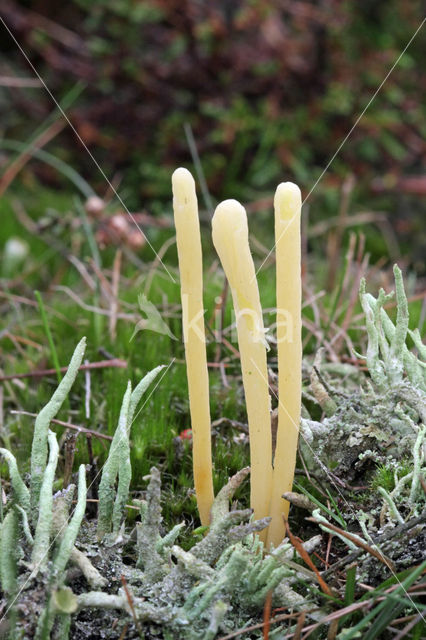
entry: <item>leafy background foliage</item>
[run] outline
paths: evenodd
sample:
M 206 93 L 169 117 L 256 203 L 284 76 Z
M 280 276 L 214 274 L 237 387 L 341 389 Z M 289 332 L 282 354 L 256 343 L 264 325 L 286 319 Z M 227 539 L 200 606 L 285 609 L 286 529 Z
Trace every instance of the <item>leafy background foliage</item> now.
M 169 177 L 174 166 L 191 162 L 183 125 L 191 125 L 212 197 L 254 199 L 267 195 L 283 177 L 298 182 L 306 195 L 424 17 L 421 2 L 382 1 L 368 2 L 329 0 L 320 3 L 261 0 L 246 2 L 215 2 L 152 0 L 147 2 L 74 0 L 67 3 L 4 0 L 1 13 L 56 97 L 60 98 L 77 82 L 82 82 L 83 92 L 69 111 L 71 121 L 108 176 L 118 176 L 121 193 L 130 209 L 142 204 L 157 213 L 169 199 Z M 419 63 L 424 39 L 420 32 L 356 128 L 311 199 L 314 209 L 313 218 L 335 214 L 342 179 L 350 172 L 356 176 L 355 198 L 360 206 L 388 212 L 394 228 L 410 245 L 411 257 L 420 265 L 426 183 L 420 172 L 424 158 L 425 117 L 422 99 L 426 82 Z M 3 126 L 7 136 L 23 139 L 34 130 L 34 122 L 46 118 L 53 108 L 50 98 L 41 90 L 29 89 L 23 92 L 11 89 L 2 92 Z M 89 158 L 75 142 L 74 134 L 66 129 L 49 145 L 61 158 L 79 167 L 101 195 L 106 185 Z M 28 74 L 28 66 L 7 35 L 2 42 L 4 73 Z M 58 187 L 58 175 L 54 170 L 40 166 L 35 173 L 45 182 Z M 383 241 L 373 233 L 367 249 L 383 254 Z M 390 204 L 389 193 L 392 189 L 399 194 Z

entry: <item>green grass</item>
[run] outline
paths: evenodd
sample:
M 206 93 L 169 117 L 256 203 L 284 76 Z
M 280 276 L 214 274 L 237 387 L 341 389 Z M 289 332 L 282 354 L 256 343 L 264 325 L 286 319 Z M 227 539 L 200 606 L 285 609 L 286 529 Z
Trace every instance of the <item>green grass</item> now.
M 0 214 L 6 222 L 1 231 L 0 247 L 8 237 L 19 236 L 29 244 L 29 256 L 10 282 L 4 282 L 2 303 L 5 307 L 2 367 L 4 374 L 23 373 L 39 368 L 66 366 L 77 340 L 84 335 L 88 338 L 86 357 L 89 362 L 106 359 L 99 349 L 128 362 L 127 369 L 96 369 L 90 373 L 90 418 L 85 415 L 85 375 L 80 371 L 70 397 L 68 410 L 62 410 L 59 419 L 112 435 L 116 427 L 122 399 L 128 377 L 135 385 L 146 372 L 162 363 L 168 367 L 145 396 L 142 409 L 135 419 L 131 432 L 134 489 L 141 489 L 143 477 L 155 463 L 173 480 L 170 490 L 182 493 L 170 511 L 188 509 L 196 518 L 195 501 L 186 495 L 192 484 L 191 446 L 188 442 L 182 460 L 176 461 L 173 441 L 183 430 L 190 427 L 185 366 L 179 318 L 180 291 L 176 269 L 176 250 L 170 250 L 168 267 L 177 282 L 172 282 L 160 265 L 150 281 L 148 300 L 158 306 L 166 302 L 174 317 L 166 320 L 177 341 L 150 331 L 140 331 L 131 339 L 136 321 L 118 319 L 116 338 L 111 340 L 108 330 L 108 317 L 83 308 L 68 295 L 64 287 L 68 288 L 86 305 L 109 309 L 98 287 L 90 292 L 78 271 L 66 258 L 73 245 L 78 247 L 77 259 L 96 277 L 90 269 L 90 260 L 95 257 L 108 278 L 115 251 L 108 247 L 97 259 L 93 250 L 93 238 L 82 225 L 71 236 L 69 232 L 74 204 L 72 195 L 65 196 L 39 189 L 36 202 L 32 187 L 19 200 L 34 222 L 48 224 L 49 218 L 53 225 L 45 233 L 46 242 L 24 229 L 15 216 L 11 204 L 16 195 L 0 200 Z M 18 385 L 11 382 L 5 383 L 6 407 L 35 413 L 47 402 L 57 383 L 55 374 L 39 378 L 26 378 Z M 234 357 L 229 389 L 223 389 L 219 372 L 211 369 L 211 404 L 212 420 L 224 416 L 245 421 L 244 404 L 238 382 L 238 365 Z M 146 260 L 140 273 L 124 259 L 119 294 L 122 312 L 139 314 L 138 295 L 144 292 L 152 260 L 152 250 L 145 247 L 141 258 Z M 228 448 L 229 434 L 217 436 L 215 451 L 215 489 L 219 489 L 230 475 L 248 463 L 248 446 Z M 32 437 L 33 418 L 7 414 L 3 439 L 11 444 L 24 468 L 27 463 Z M 205 283 L 206 322 L 213 321 L 214 304 L 223 287 L 223 276 L 215 275 Z M 75 464 L 88 461 L 88 453 L 85 435 L 78 435 Z M 99 469 L 106 457 L 105 443 L 92 438 L 92 449 Z M 161 231 L 153 241 L 157 250 L 172 232 Z M 216 346 L 213 342 L 208 345 L 208 360 L 215 358 Z M 231 321 L 231 302 L 227 300 L 226 323 Z M 38 307 L 36 289 L 41 291 L 43 314 Z M 206 262 L 212 262 L 214 252 L 206 250 Z M 15 339 L 31 340 L 30 344 L 23 344 Z M 57 245 L 49 246 L 52 234 Z M 64 428 L 55 426 L 60 437 Z M 25 301 L 17 300 L 12 296 L 21 296 Z
M 3 323 L 1 333 L 1 373 L 5 375 L 66 366 L 79 338 L 87 336 L 86 358 L 92 363 L 111 356 L 125 360 L 128 367 L 92 370 L 90 374 L 90 417 L 86 416 L 85 404 L 87 389 L 85 373 L 81 371 L 58 418 L 109 435 L 114 434 L 128 378 L 135 386 L 147 372 L 160 364 L 167 365 L 146 393 L 131 428 L 132 496 L 138 498 L 147 488 L 144 478 L 155 464 L 162 474 L 164 527 L 168 528 L 183 520 L 186 524 L 181 544 L 187 550 L 203 535 L 192 530 L 199 525 L 193 486 L 191 441 L 181 439 L 179 434 L 190 426 L 189 407 L 180 318 L 180 296 L 175 245 L 171 245 L 163 259 L 175 282 L 159 264 L 154 268 L 152 249 L 146 246 L 135 256 L 123 253 L 119 291 L 120 311 L 132 317 L 117 319 L 115 339 L 110 336 L 108 316 L 101 313 L 111 308 L 104 294 L 104 278 L 111 282 L 116 247 L 99 248 L 96 240 L 97 222 L 86 218 L 72 193 L 57 193 L 30 182 L 0 198 L 0 251 L 9 237 L 18 236 L 28 244 L 29 252 L 25 262 L 8 278 L 1 279 Z M 209 368 L 211 417 L 247 422 L 238 358 L 226 344 L 216 345 L 213 332 L 219 327 L 215 306 L 224 286 L 224 277 L 217 265 L 208 226 L 203 224 L 204 278 L 208 362 L 213 363 L 219 358 L 226 366 L 226 386 L 218 368 Z M 310 254 L 305 277 L 305 299 L 322 290 L 322 294 L 302 309 L 307 324 L 303 331 L 305 358 L 311 362 L 317 348 L 333 339 L 337 328 L 345 321 L 355 263 L 343 260 L 335 291 L 326 291 L 327 267 L 324 257 L 317 250 Z M 36 413 L 49 400 L 57 384 L 56 371 L 42 377 L 3 382 L 4 420 L 0 443 L 14 451 L 24 475 L 28 470 L 34 418 L 10 413 L 10 409 Z M 249 464 L 249 444 L 238 428 L 222 423 L 213 433 L 214 488 L 216 493 L 236 471 Z M 385 601 L 371 600 L 367 627 L 359 610 L 341 619 L 339 629 L 362 630 L 372 638 L 397 616 L 395 601 L 388 594 Z M 335 490 L 298 474 L 295 488 L 316 503 L 328 520 L 350 531 Z M 157 307 L 177 340 L 143 329 L 133 336 L 136 323 L 144 316 L 137 301 L 141 293 Z M 273 246 L 271 216 L 267 211 L 249 219 L 250 229 L 260 244 L 252 244 L 256 267 L 260 267 L 269 248 Z M 263 309 L 275 308 L 275 278 L 273 261 L 269 261 L 257 274 Z M 357 352 L 365 353 L 365 331 L 359 303 L 356 299 L 346 332 Z M 360 592 L 354 571 L 349 567 L 339 596 L 347 605 L 360 603 Z M 301 532 L 305 539 L 319 532 L 317 527 L 306 522 L 303 509 L 292 509 L 289 522 L 293 532 Z M 100 470 L 106 459 L 109 443 L 91 438 L 92 474 Z M 394 486 L 393 469 L 378 467 L 371 483 L 371 492 L 382 486 L 390 492 Z M 76 441 L 74 468 L 90 459 L 87 437 L 80 433 Z M 156 252 L 173 234 L 173 229 L 146 229 Z M 41 230 L 39 234 L 24 228 L 12 206 L 16 200 Z M 228 292 L 224 313 L 225 336 L 238 348 L 230 327 L 233 320 L 231 296 Z M 418 327 L 422 316 L 422 300 L 410 302 L 410 327 Z M 365 492 L 347 495 L 355 510 L 370 500 Z M 249 505 L 249 483 L 245 482 L 234 498 L 243 506 Z M 344 378 L 339 392 L 353 393 L 359 382 Z M 305 401 L 313 419 L 321 419 L 321 409 L 311 400 Z M 324 599 L 314 584 L 306 582 L 304 587 L 321 603 Z M 276 372 L 276 350 L 273 344 L 268 356 L 269 367 Z M 55 489 L 61 489 L 64 461 L 61 457 Z M 343 340 L 337 355 L 353 356 Z M 274 324 L 274 313 L 265 312 L 265 327 Z M 408 295 L 415 292 L 415 277 L 408 281 Z M 61 445 L 65 429 L 54 424 Z M 410 637 L 417 638 L 421 632 L 416 624 Z M 81 274 L 83 269 L 93 281 L 93 288 Z M 1 476 L 7 478 L 7 466 L 1 463 Z M 323 638 L 321 626 L 312 637 Z M 410 612 L 410 602 L 404 599 L 403 608 Z M 336 605 L 325 599 L 325 610 Z M 371 291 L 377 291 L 377 281 L 370 283 Z M 345 553 L 344 545 L 336 543 L 340 553 Z M 347 269 L 350 281 L 343 289 Z M 135 520 L 135 512 L 129 510 L 129 520 Z M 401 575 L 402 582 L 412 574 Z M 171 215 L 170 206 L 163 212 Z
M 139 331 L 131 341 L 136 321 L 118 319 L 115 339 L 111 340 L 108 330 L 108 317 L 82 307 L 67 294 L 66 287 L 85 305 L 108 310 L 109 306 L 102 294 L 102 284 L 90 265 L 93 259 L 109 281 L 116 248 L 109 247 L 99 252 L 94 234 L 96 230 L 76 202 L 73 193 L 53 192 L 31 181 L 18 191 L 15 186 L 0 202 L 0 216 L 4 222 L 0 231 L 0 248 L 9 237 L 18 236 L 28 243 L 29 254 L 25 262 L 9 281 L 3 281 L 4 324 L 2 370 L 7 374 L 66 365 L 77 341 L 83 335 L 87 335 L 87 358 L 91 363 L 104 358 L 100 349 L 128 362 L 127 369 L 104 369 L 91 372 L 90 418 L 86 418 L 84 409 L 85 377 L 81 372 L 69 400 L 69 409 L 62 411 L 61 418 L 83 426 L 110 434 L 114 432 L 127 379 L 136 384 L 145 373 L 159 364 L 170 365 L 160 384 L 146 395 L 143 409 L 135 420 L 131 434 L 135 489 L 140 487 L 142 478 L 153 464 L 159 464 L 183 494 L 192 486 L 190 449 L 177 464 L 173 441 L 190 423 L 179 311 L 180 295 L 178 280 L 176 246 L 169 249 L 164 260 L 175 281 L 171 280 L 160 264 L 152 274 L 153 250 L 146 245 L 137 257 L 141 262 L 140 270 L 124 255 L 119 294 L 122 312 L 138 314 L 138 294 L 146 292 L 149 301 L 165 312 L 166 320 L 177 341 L 150 331 Z M 245 422 L 244 400 L 239 380 L 239 362 L 227 346 L 221 345 L 220 355 L 228 365 L 226 372 L 230 388 L 224 387 L 218 369 L 210 369 L 212 421 L 222 416 Z M 24 379 L 19 386 L 8 382 L 5 386 L 7 408 L 37 412 L 50 396 L 55 386 L 55 375 L 40 379 Z M 229 439 L 239 434 L 221 432 L 216 437 L 214 449 L 215 487 L 219 488 L 229 475 L 248 463 L 248 446 L 229 446 Z M 203 225 L 206 323 L 214 330 L 217 326 L 214 315 L 215 304 L 224 287 L 223 273 L 213 268 L 216 258 L 208 229 Z M 7 415 L 3 438 L 18 447 L 18 457 L 27 461 L 32 434 L 32 418 Z M 338 323 L 344 318 L 346 299 L 337 307 L 339 291 L 318 299 L 321 316 L 321 330 L 328 334 L 332 316 Z M 262 304 L 265 309 L 275 307 L 275 277 L 273 263 L 263 266 L 258 275 Z M 249 218 L 251 232 L 267 250 L 273 245 L 270 211 Z M 20 206 L 43 231 L 37 234 L 25 229 L 15 214 L 13 207 Z M 174 231 L 153 229 L 147 232 L 155 250 L 161 247 Z M 95 281 L 95 290 L 90 289 L 67 255 L 74 255 Z M 86 437 L 79 435 L 75 462 L 87 461 Z M 93 438 L 93 453 L 100 467 L 105 457 L 105 446 Z M 317 347 L 319 340 L 304 329 L 306 355 Z M 209 332 L 207 349 L 208 361 L 215 361 L 217 347 Z M 225 328 L 232 322 L 232 302 L 228 293 L 224 317 Z M 267 254 L 258 245 L 253 244 L 254 261 L 260 266 Z M 319 267 L 310 286 L 321 285 L 322 261 L 318 258 Z M 35 289 L 42 293 L 44 315 L 37 308 Z M 411 304 L 415 324 L 420 315 L 421 302 Z M 303 311 L 310 323 L 315 321 L 314 309 L 308 305 Z M 360 333 L 349 327 L 348 335 L 358 344 Z M 265 314 L 265 326 L 273 322 L 273 314 Z M 269 355 L 270 366 L 275 369 L 273 348 Z M 47 327 L 51 334 L 50 345 L 46 337 Z M 15 299 L 14 294 L 23 297 L 25 302 Z M 31 340 L 28 344 L 18 339 Z

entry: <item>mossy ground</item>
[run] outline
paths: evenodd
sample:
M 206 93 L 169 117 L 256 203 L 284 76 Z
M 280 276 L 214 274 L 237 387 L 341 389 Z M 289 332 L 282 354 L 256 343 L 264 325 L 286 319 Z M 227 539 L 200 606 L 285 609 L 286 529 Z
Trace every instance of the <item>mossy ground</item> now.
M 145 497 L 146 483 L 143 479 L 153 464 L 160 469 L 163 482 L 164 531 L 183 520 L 186 524 L 179 544 L 189 550 L 203 535 L 193 531 L 198 522 L 192 479 L 191 443 L 182 433 L 190 427 L 183 348 L 181 342 L 179 294 L 175 249 L 172 243 L 162 259 L 176 282 L 172 281 L 147 246 L 137 253 L 124 244 L 118 288 L 118 314 L 115 331 L 111 331 L 110 316 L 113 303 L 110 292 L 118 246 L 109 246 L 97 253 L 92 246 L 100 221 L 91 219 L 86 227 L 72 194 L 53 193 L 33 186 L 0 201 L 3 240 L 18 235 L 30 248 L 24 263 L 2 280 L 2 376 L 53 368 L 55 364 L 33 290 L 40 290 L 59 363 L 65 367 L 78 339 L 85 334 L 88 340 L 87 360 L 94 362 L 112 357 L 126 361 L 126 367 L 91 370 L 90 379 L 81 372 L 58 418 L 107 435 L 113 435 L 128 377 L 135 383 L 149 370 L 162 363 L 168 367 L 160 384 L 147 398 L 131 429 L 131 449 L 133 472 L 131 498 Z M 328 269 L 320 254 L 310 255 L 304 269 L 304 403 L 312 419 L 321 420 L 322 411 L 310 389 L 309 374 L 317 348 L 325 345 L 331 382 L 337 394 L 355 395 L 366 375 L 361 361 L 354 359 L 354 351 L 365 354 L 366 340 L 364 321 L 358 301 L 349 299 L 363 271 L 373 292 L 379 280 L 393 286 L 388 271 L 362 268 L 362 255 L 357 257 L 343 244 L 348 260 L 342 259 L 341 277 L 333 291 L 323 289 Z M 215 492 L 221 488 L 230 476 L 249 463 L 245 408 L 235 341 L 231 329 L 232 318 L 229 298 L 223 305 L 217 303 L 225 285 L 209 240 L 208 226 L 203 226 L 205 299 L 212 413 Z M 295 490 L 308 493 L 328 511 L 340 526 L 345 519 L 356 529 L 354 513 L 376 509 L 371 493 L 379 485 L 391 491 L 395 484 L 394 469 L 371 462 L 354 488 L 349 480 L 346 487 L 305 468 L 303 458 L 298 459 Z M 24 476 L 28 472 L 33 419 L 16 411 L 38 412 L 50 397 L 57 383 L 56 374 L 3 381 L 3 404 L 2 445 L 14 450 Z M 88 496 L 96 501 L 97 476 L 106 458 L 109 442 L 80 434 L 75 442 L 74 470 L 80 462 L 90 463 L 89 475 L 93 482 Z M 146 330 L 133 334 L 136 323 L 144 316 L 138 305 L 138 295 L 145 292 L 178 340 Z M 275 293 L 274 264 L 269 260 L 258 273 L 266 326 L 272 324 Z M 337 539 L 330 548 L 326 534 L 315 561 L 321 569 L 345 559 L 349 550 Z M 293 506 L 290 517 L 290 529 L 304 541 L 319 532 L 317 524 L 306 521 L 307 511 Z M 422 302 L 416 294 L 420 286 L 412 273 L 407 279 L 411 328 L 422 328 Z M 92 621 L 102 638 L 127 624 L 108 613 L 108 619 L 81 613 L 84 629 Z M 265 225 L 253 222 L 261 230 L 252 243 L 256 263 L 261 265 L 272 238 Z M 386 569 L 373 558 L 363 570 L 365 579 L 374 589 L 388 576 Z M 62 450 L 56 486 L 60 490 L 67 460 L 64 443 L 71 431 L 55 425 Z M 400 570 L 422 561 L 422 546 L 415 537 L 415 526 L 410 551 L 402 560 Z M 159 251 L 174 233 L 169 229 L 145 229 L 155 250 Z M 275 385 L 276 359 L 272 325 L 270 359 L 271 385 Z M 25 216 L 15 216 L 16 207 L 24 208 L 40 233 L 33 233 Z M 248 486 L 243 486 L 235 497 L 243 507 L 248 505 Z M 398 560 L 404 537 L 394 544 L 391 556 Z M 152 626 L 144 637 L 161 637 L 161 628 Z M 329 579 L 344 598 L 338 575 Z M 125 637 L 139 637 L 130 621 Z M 3 486 L 8 490 L 7 467 L 2 463 Z M 135 520 L 138 512 L 128 509 L 129 523 Z M 402 477 L 407 461 L 402 460 L 397 473 Z M 219 343 L 214 338 L 220 330 L 226 339 Z M 299 589 L 312 592 L 312 584 Z M 88 518 L 95 512 L 89 503 Z M 342 339 L 333 340 L 340 329 Z M 270 213 L 264 213 L 264 219 L 270 221 Z M 387 311 L 394 318 L 392 305 Z M 164 213 L 170 218 L 170 206 Z

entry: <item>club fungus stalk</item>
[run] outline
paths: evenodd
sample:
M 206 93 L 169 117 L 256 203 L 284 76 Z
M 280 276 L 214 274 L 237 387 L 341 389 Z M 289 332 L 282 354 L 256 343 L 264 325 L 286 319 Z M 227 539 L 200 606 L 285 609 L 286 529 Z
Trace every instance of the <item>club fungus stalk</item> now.
M 193 443 L 193 466 L 194 480 L 198 509 L 202 525 L 208 525 L 210 521 L 210 510 L 214 499 L 212 473 L 211 434 L 208 373 L 205 341 L 202 266 L 202 253 L 197 199 L 194 180 L 190 172 L 183 168 L 178 168 L 172 175 L 173 201 L 180 275 L 183 327 Z
M 286 534 L 283 515 L 287 518 L 290 503 L 282 498 L 282 494 L 292 490 L 296 458 L 301 408 L 301 377 L 302 355 L 301 330 L 301 246 L 300 229 L 301 195 L 300 189 L 293 183 L 288 182 L 278 185 L 274 199 L 275 221 L 276 257 L 277 343 L 278 347 L 278 386 L 279 398 L 277 440 L 274 458 L 270 514 L 272 520 L 268 530 L 267 542 L 278 546 Z
M 213 242 L 220 259 L 231 290 L 236 317 L 238 338 L 249 428 L 251 472 L 251 506 L 256 520 L 269 515 L 269 505 L 272 477 L 272 445 L 265 334 L 259 293 L 252 256 L 249 248 L 247 215 L 241 204 L 234 200 L 226 200 L 216 207 L 212 222 Z

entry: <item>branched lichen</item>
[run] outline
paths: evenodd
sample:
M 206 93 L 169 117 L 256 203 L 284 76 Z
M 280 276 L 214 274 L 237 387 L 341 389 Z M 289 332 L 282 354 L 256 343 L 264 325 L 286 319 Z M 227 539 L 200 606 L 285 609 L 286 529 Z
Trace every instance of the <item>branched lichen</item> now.
M 19 473 L 16 460 L 12 453 L 5 449 L 0 447 L 0 452 L 4 457 L 8 465 L 11 483 L 14 493 L 15 503 L 19 505 L 25 512 L 29 518 L 30 512 L 30 494 Z
M 165 365 L 161 365 L 147 373 L 132 392 L 130 380 L 123 400 L 118 425 L 110 449 L 108 457 L 103 469 L 99 489 L 98 528 L 98 540 L 102 539 L 112 531 L 113 538 L 117 537 L 123 520 L 125 507 L 128 497 L 132 474 L 130 458 L 130 444 L 129 439 L 131 426 L 134 419 L 136 408 L 143 394 Z M 116 492 L 114 486 L 118 476 L 118 486 Z
M 127 493 L 122 484 L 120 488 L 125 495 L 116 496 L 114 485 L 120 469 L 120 463 L 129 456 L 129 438 L 127 429 L 130 399 L 131 395 L 131 384 L 129 381 L 122 403 L 118 424 L 110 449 L 108 457 L 103 467 L 99 490 L 98 520 L 97 529 L 98 540 L 102 540 L 106 534 L 111 533 L 111 528 L 114 504 L 115 497 L 121 502 L 127 500 Z
M 313 366 L 311 371 L 310 378 L 311 387 L 316 400 L 323 410 L 326 416 L 330 417 L 335 414 L 337 407 L 336 402 L 331 397 L 319 373 L 319 369 L 323 354 L 323 348 L 320 348 L 316 354 Z
M 26 512 L 24 508 L 19 505 L 15 505 L 14 507 L 21 516 L 22 520 L 22 529 L 28 543 L 32 546 L 34 541 L 31 531 L 28 517 Z
M 34 543 L 32 555 L 32 563 L 36 572 L 43 570 L 47 567 L 52 521 L 52 513 L 53 501 L 52 492 L 59 451 L 56 435 L 50 431 L 48 432 L 49 452 L 49 458 L 42 481 L 39 497 L 39 504 L 37 525 L 35 530 Z
M 138 556 L 137 565 L 143 568 L 147 582 L 151 583 L 156 581 L 165 574 L 166 566 L 165 568 L 164 560 L 157 550 L 157 545 L 160 539 L 160 534 L 159 532 L 162 519 L 160 499 L 161 497 L 161 484 L 160 475 L 158 469 L 152 467 L 150 477 L 150 481 L 147 496 L 146 511 L 144 508 L 142 521 L 137 527 L 137 538 Z
M 350 392 L 337 394 L 335 400 L 337 407 L 334 413 L 326 411 L 327 417 L 320 422 L 304 418 L 301 422 L 301 448 L 307 464 L 312 468 L 318 468 L 322 475 L 353 484 L 372 482 L 383 508 L 377 510 L 377 526 L 389 525 L 394 526 L 419 513 L 424 502 L 424 495 L 420 489 L 420 476 L 426 472 L 426 405 L 425 362 L 426 348 L 421 341 L 418 331 L 412 332 L 408 330 L 409 318 L 407 301 L 400 269 L 394 266 L 397 311 L 394 325 L 384 307 L 392 296 L 380 290 L 377 299 L 365 291 L 365 280 L 360 284 L 360 299 L 365 315 L 368 341 L 365 358 L 371 380 L 358 387 L 350 386 Z M 395 487 L 388 488 L 374 481 L 374 468 L 386 469 L 395 476 Z M 315 371 L 311 378 L 314 394 L 322 409 L 326 409 L 323 399 L 324 387 Z M 417 350 L 417 355 L 410 350 L 405 342 L 410 334 Z M 316 359 L 316 367 L 320 369 L 320 361 Z
M 383 487 L 379 486 L 378 491 L 385 501 L 387 503 L 391 517 L 395 519 L 399 524 L 403 524 L 404 520 L 398 510 L 392 497 Z
M 86 488 L 85 469 L 84 465 L 80 465 L 79 471 L 78 490 L 78 494 L 77 503 L 72 517 L 63 533 L 58 552 L 53 562 L 52 575 L 56 582 L 61 582 L 65 568 L 69 560 L 85 513 L 86 505 Z
M 34 523 L 38 515 L 39 498 L 41 486 L 46 466 L 48 447 L 47 443 L 49 426 L 51 421 L 57 414 L 69 392 L 74 382 L 83 358 L 86 345 L 86 338 L 82 338 L 75 350 L 66 373 L 47 405 L 41 410 L 37 417 L 35 422 L 31 456 L 31 505 Z
M 55 536 L 58 540 L 62 540 L 64 535 L 68 528 L 69 512 L 71 507 L 75 489 L 75 486 L 71 484 L 65 489 L 54 496 L 52 530 Z M 70 561 L 78 567 L 91 587 L 95 589 L 107 587 L 107 581 L 93 565 L 85 554 L 73 545 L 70 554 Z M 84 472 L 80 469 L 80 473 Z
M 18 530 L 18 516 L 13 508 L 6 515 L 1 525 L 0 554 L 0 569 L 1 587 L 4 592 L 9 595 L 13 595 L 16 588 L 17 564 L 17 546 L 16 546 Z
M 251 509 L 230 511 L 229 508 L 229 501 L 250 471 L 249 467 L 246 467 L 233 476 L 225 486 L 220 490 L 213 503 L 211 510 L 211 522 L 208 535 L 193 547 L 192 552 L 196 557 L 200 558 L 206 562 L 211 562 L 221 554 L 225 547 L 228 532 L 232 527 L 234 537 L 236 529 L 235 526 L 248 519 L 252 513 Z M 265 528 L 270 522 L 270 518 L 264 518 Z M 242 537 L 248 534 L 242 531 Z
M 412 505 L 416 504 L 417 495 L 419 491 L 421 470 L 425 463 L 426 452 L 425 447 L 426 437 L 426 425 L 421 425 L 418 429 L 418 434 L 413 447 L 413 476 L 409 498 L 409 501 Z

